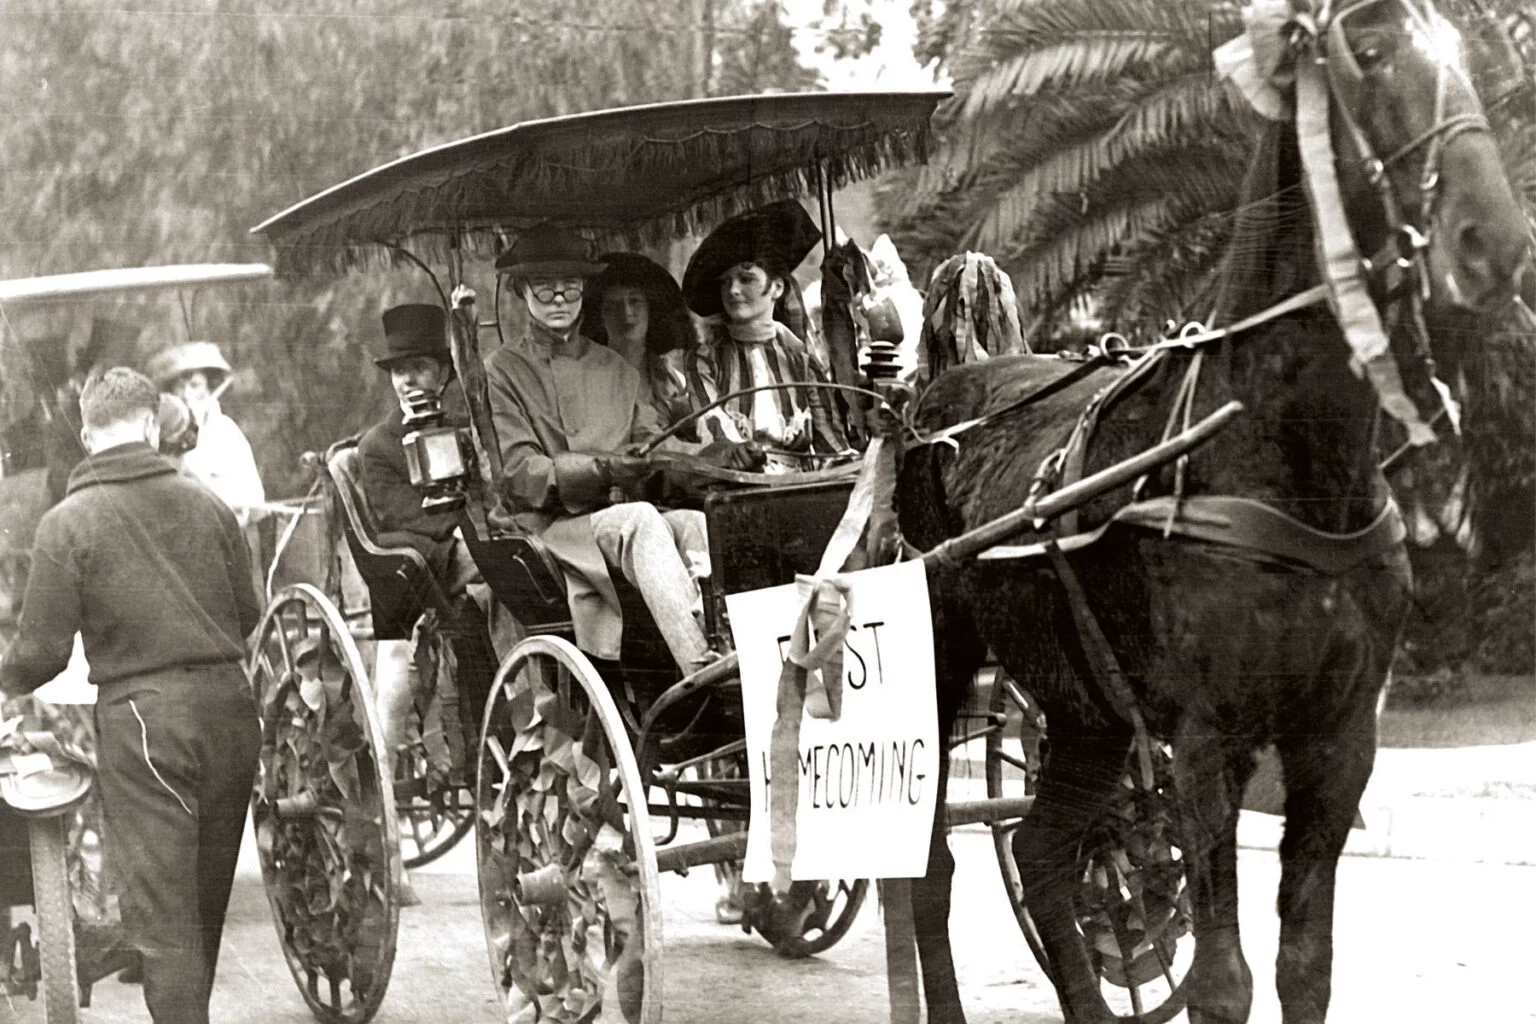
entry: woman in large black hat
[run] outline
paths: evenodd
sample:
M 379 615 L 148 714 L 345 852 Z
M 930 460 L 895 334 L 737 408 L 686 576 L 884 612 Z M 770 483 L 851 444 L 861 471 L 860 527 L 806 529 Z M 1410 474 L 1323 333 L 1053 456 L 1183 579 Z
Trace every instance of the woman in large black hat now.
M 681 369 L 681 354 L 695 345 L 697 336 L 681 290 L 665 267 L 636 252 L 608 252 L 598 258 L 607 268 L 589 285 L 590 324 L 585 331 L 592 340 L 615 350 L 640 372 L 645 390 L 666 423 L 674 422 L 690 410 L 686 382 Z
M 706 319 L 703 338 L 684 358 L 691 407 L 696 410 L 733 391 L 770 384 L 826 381 L 828 373 L 806 341 L 791 328 L 797 291 L 791 275 L 822 235 L 797 201 L 786 200 L 731 218 L 712 231 L 691 258 L 683 278 L 683 292 L 691 311 Z M 701 418 L 700 439 L 757 440 L 770 451 L 769 470 L 806 468 L 823 457 L 844 453 L 849 447 L 822 391 L 808 388 L 757 392 L 743 396 Z

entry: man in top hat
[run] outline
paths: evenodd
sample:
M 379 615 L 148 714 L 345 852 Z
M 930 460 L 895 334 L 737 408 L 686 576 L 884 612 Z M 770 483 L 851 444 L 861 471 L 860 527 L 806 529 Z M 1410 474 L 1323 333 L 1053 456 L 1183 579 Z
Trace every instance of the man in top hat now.
M 396 536 L 393 541 L 416 548 L 440 573 L 458 570 L 460 591 L 473 573 L 473 563 L 454 554 L 463 541 L 455 543 L 456 511 L 423 511 L 421 493 L 412 487 L 402 444 L 408 397 L 417 392 L 427 392 L 441 397 L 447 424 L 458 426 L 468 424 L 461 389 L 447 386 L 453 376 L 444 309 L 434 304 L 406 304 L 387 309 L 382 316 L 386 349 L 373 362 L 388 373 L 397 402 L 386 417 L 365 432 L 358 444 L 364 487 L 380 530 Z
M 592 259 L 586 241 L 549 224 L 524 232 L 496 262 L 496 269 L 510 277 L 512 290 L 526 305 L 529 321 L 524 335 L 499 348 L 487 361 L 489 397 L 505 470 L 505 498 L 523 526 L 540 536 L 564 570 L 578 647 L 600 658 L 618 659 L 624 623 L 608 567 L 616 567 L 638 588 L 681 671 L 692 672 L 708 657 L 708 646 L 699 620 L 702 610 L 696 577 L 708 573 L 703 514 L 694 510 L 661 511 L 642 498 L 651 470 L 645 459 L 626 454 L 661 430 L 638 373 L 618 352 L 591 342 L 580 330 L 586 284 L 606 268 Z M 761 457 L 746 445 L 721 444 L 700 454 L 722 464 L 751 468 Z
M 473 648 L 455 642 L 462 659 L 475 660 L 478 672 L 466 672 L 459 681 L 468 700 L 464 712 L 476 724 L 493 672 L 489 635 L 511 625 L 497 610 L 462 537 L 457 534 L 458 512 L 423 510 L 421 493 L 412 486 L 402 443 L 409 397 L 420 391 L 441 397 L 446 424 L 460 426 L 469 423 L 462 388 L 452 385 L 453 371 L 444 309 L 432 304 L 405 304 L 386 310 L 382 316 L 386 350 L 373 361 L 389 374 L 397 403 L 387 416 L 364 433 L 358 445 L 363 487 L 379 531 L 378 542 L 385 546 L 410 546 L 422 554 L 449 598 L 463 613 L 455 627 Z M 413 641 L 380 640 L 377 646 L 376 693 L 386 746 L 393 752 L 404 746 L 406 719 L 415 688 Z M 488 633 L 481 629 L 489 621 Z

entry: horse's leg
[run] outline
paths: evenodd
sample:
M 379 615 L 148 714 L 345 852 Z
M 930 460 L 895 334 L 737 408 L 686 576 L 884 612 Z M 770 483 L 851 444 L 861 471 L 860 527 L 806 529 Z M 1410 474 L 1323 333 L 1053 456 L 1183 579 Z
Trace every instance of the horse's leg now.
M 1077 875 L 1079 845 L 1089 825 L 1103 813 L 1123 775 L 1129 739 L 1125 732 L 1101 733 L 1074 730 L 1071 724 L 1050 716 L 1048 725 L 1049 753 L 1043 765 L 1034 804 L 1013 837 L 1013 853 L 1020 872 L 1025 903 L 1053 968 L 1054 980 L 1067 1024 L 1096 1024 L 1115 1020 L 1101 995 L 1100 983 L 1077 925 L 1072 896 L 1080 884 Z
M 913 913 L 922 979 L 924 1000 L 929 1024 L 964 1024 L 965 1018 L 959 994 L 948 929 L 951 907 L 952 885 L 955 863 L 949 847 L 944 810 L 950 760 L 947 744 L 940 742 L 938 798 L 925 876 L 912 882 Z M 945 723 L 940 722 L 940 737 L 946 736 Z
M 1190 717 L 1181 722 L 1174 741 L 1174 769 L 1178 803 L 1181 846 L 1194 919 L 1196 946 L 1187 981 L 1190 1024 L 1241 1024 L 1248 1019 L 1253 995 L 1252 975 L 1241 950 L 1238 913 L 1236 828 L 1243 790 L 1255 764 L 1246 742 L 1235 743 L 1214 723 Z
M 1277 743 L 1286 782 L 1286 825 L 1280 849 L 1282 868 L 1278 904 L 1281 925 L 1276 980 L 1284 1024 L 1322 1024 L 1331 998 L 1332 936 L 1336 867 L 1374 764 L 1376 745 L 1375 701 L 1361 699 L 1332 733 L 1285 736 Z
M 913 914 L 928 1024 L 963 1024 L 965 1018 L 959 994 L 949 935 L 954 860 L 948 845 L 945 805 L 950 762 L 948 740 L 985 648 L 958 608 L 950 608 L 935 615 L 935 659 L 939 738 L 939 765 L 936 806 L 926 874 L 912 883 Z

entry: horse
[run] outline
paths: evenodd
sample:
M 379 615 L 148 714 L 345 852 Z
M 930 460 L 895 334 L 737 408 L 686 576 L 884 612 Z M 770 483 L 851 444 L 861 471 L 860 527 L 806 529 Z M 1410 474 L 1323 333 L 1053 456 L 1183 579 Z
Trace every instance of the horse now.
M 1244 186 L 1242 211 L 1220 271 L 1219 329 L 1195 329 L 1124 366 L 1108 356 L 1080 369 L 1062 360 L 1020 354 L 956 366 L 938 377 L 917 400 L 909 425 L 923 439 L 950 425 L 971 423 L 947 443 L 913 444 L 903 453 L 896 486 L 899 523 L 906 541 L 925 551 L 1023 506 L 1033 496 L 1122 461 L 1235 398 L 1246 413 L 1189 456 L 1094 498 L 1038 532 L 1016 558 L 929 559 L 941 728 L 951 726 L 987 648 L 1045 710 L 1051 740 L 1032 809 L 1013 835 L 1012 849 L 1067 1023 L 1114 1022 L 1074 916 L 1076 846 L 1150 738 L 1169 741 L 1196 945 L 1183 987 L 1193 1024 L 1246 1021 L 1254 988 L 1237 929 L 1237 808 L 1259 748 L 1276 745 L 1286 788 L 1276 981 L 1285 1024 L 1321 1024 L 1330 1002 L 1335 868 L 1375 759 L 1377 708 L 1412 591 L 1401 523 L 1378 465 L 1377 427 L 1384 408 L 1424 436 L 1438 392 L 1431 377 L 1459 380 L 1467 318 L 1505 308 L 1529 276 L 1530 230 L 1503 172 L 1475 93 L 1436 39 L 1446 23 L 1422 0 L 1345 0 L 1330 7 L 1294 0 L 1253 52 L 1280 53 L 1299 78 L 1293 108 L 1321 129 L 1302 139 L 1278 120 L 1265 130 Z M 927 877 L 914 883 L 913 904 L 929 1021 L 963 1022 L 947 930 L 953 862 L 936 819 Z M 1367 300 L 1384 323 L 1385 352 L 1357 350 L 1328 304 L 1287 299 L 1339 295 L 1340 270 L 1318 260 L 1318 235 L 1336 244 L 1341 219 L 1370 263 Z M 1331 207 L 1317 182 L 1319 137 L 1338 178 Z M 1231 517 L 1231 535 L 1203 532 L 1196 521 L 1215 510 Z

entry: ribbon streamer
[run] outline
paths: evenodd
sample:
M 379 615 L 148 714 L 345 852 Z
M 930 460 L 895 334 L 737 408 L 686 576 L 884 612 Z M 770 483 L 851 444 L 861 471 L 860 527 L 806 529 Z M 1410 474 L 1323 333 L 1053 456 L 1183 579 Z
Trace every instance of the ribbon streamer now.
M 876 437 L 868 447 L 847 508 L 824 553 L 815 576 L 798 576 L 796 583 L 803 601 L 779 679 L 775 721 L 770 738 L 770 850 L 774 866 L 773 891 L 779 894 L 788 892 L 796 844 L 796 820 L 799 784 L 799 735 L 804 715 L 836 722 L 841 716 L 843 689 L 843 655 L 852 613 L 850 586 L 837 576 L 854 556 L 867 525 L 884 523 L 879 510 L 890 510 L 895 480 L 895 451 L 884 437 Z M 889 543 L 876 527 L 865 544 L 872 554 Z
M 1405 427 L 1410 443 L 1420 447 L 1434 442 L 1437 438 L 1406 394 L 1379 313 L 1367 290 L 1362 261 L 1349 226 L 1338 182 L 1330 131 L 1329 90 L 1325 68 L 1316 60 L 1305 60 L 1296 67 L 1297 136 L 1304 169 L 1303 178 L 1314 214 L 1319 265 L 1329 289 L 1330 304 L 1353 355 L 1351 365 L 1357 375 L 1363 373 L 1376 391 L 1381 408 Z

